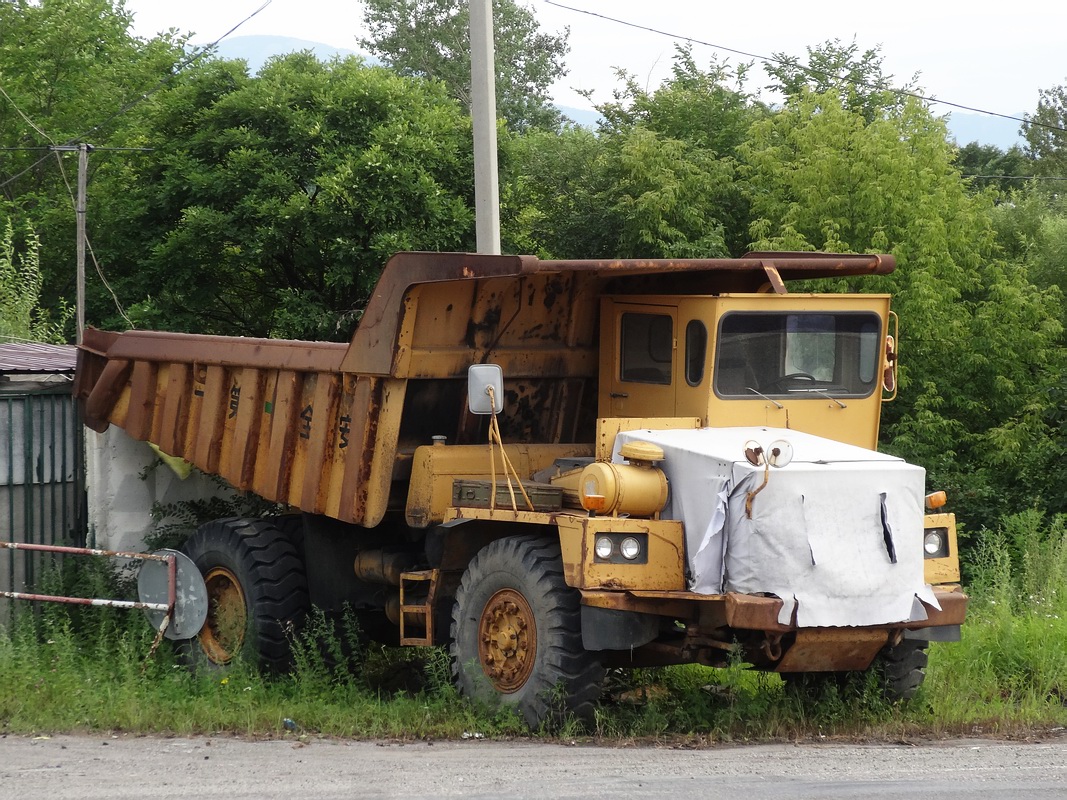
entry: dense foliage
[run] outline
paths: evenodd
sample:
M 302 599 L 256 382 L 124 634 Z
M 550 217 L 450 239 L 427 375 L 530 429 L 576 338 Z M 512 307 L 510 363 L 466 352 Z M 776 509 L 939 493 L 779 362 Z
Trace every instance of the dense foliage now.
M 471 104 L 471 62 L 469 1 L 465 0 L 364 0 L 364 21 L 370 34 L 359 41 L 362 46 L 400 74 L 441 81 L 451 95 L 469 111 Z M 560 112 L 552 105 L 548 90 L 552 83 L 566 74 L 563 60 L 569 49 L 566 30 L 559 34 L 543 33 L 532 11 L 517 0 L 493 0 L 495 67 L 497 90 L 497 113 L 512 130 L 523 131 L 535 128 L 556 128 L 561 120 Z
M 699 64 L 690 49 L 679 48 L 670 78 L 650 89 L 624 73 L 596 131 L 560 124 L 544 92 L 563 69 L 567 35 L 544 35 L 526 6 L 500 0 L 502 81 L 501 188 L 504 248 L 551 257 L 666 257 L 739 255 L 752 248 L 894 253 L 900 268 L 889 279 L 843 281 L 832 290 L 891 291 L 900 318 L 902 365 L 900 396 L 884 413 L 884 447 L 928 467 L 930 483 L 951 490 L 955 508 L 974 532 L 1019 509 L 1064 510 L 1067 392 L 1064 387 L 1064 303 L 1067 208 L 1056 193 L 1021 176 L 1063 176 L 1063 88 L 1047 89 L 1028 129 L 1026 151 L 954 144 L 926 103 L 894 91 L 879 54 L 835 41 L 809 48 L 806 62 L 782 57 L 767 68 L 785 101 L 771 108 L 749 86 L 749 65 Z M 306 53 L 275 58 L 253 77 L 241 62 L 189 57 L 182 37 L 133 38 L 122 3 L 109 0 L 0 0 L 0 148 L 0 160 L 0 224 L 15 231 L 7 264 L 39 264 L 41 305 L 58 321 L 73 291 L 73 169 L 48 146 L 86 140 L 97 146 L 90 158 L 88 231 L 100 273 L 90 270 L 88 320 L 109 327 L 137 326 L 219 333 L 343 339 L 350 334 L 382 263 L 396 249 L 468 249 L 473 243 L 471 133 L 464 105 L 464 11 L 451 0 L 367 3 L 371 46 L 393 70 L 350 59 L 322 63 Z M 411 26 L 412 15 L 425 12 L 437 27 Z

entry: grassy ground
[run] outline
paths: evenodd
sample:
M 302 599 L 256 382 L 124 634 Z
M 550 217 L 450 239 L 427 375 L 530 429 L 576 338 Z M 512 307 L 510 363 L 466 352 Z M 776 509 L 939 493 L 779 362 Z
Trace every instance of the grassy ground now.
M 151 658 L 152 630 L 133 612 L 48 606 L 25 612 L 0 635 L 0 732 L 21 734 L 85 731 L 192 734 L 229 732 L 248 737 L 322 735 L 354 738 L 458 738 L 476 733 L 487 737 L 526 736 L 525 728 L 511 714 L 472 708 L 451 689 L 447 657 L 441 649 L 395 650 L 364 644 L 353 630 L 337 635 L 321 623 L 296 642 L 296 668 L 291 675 L 268 680 L 239 665 L 224 674 L 193 676 L 177 663 L 166 641 Z M 1047 525 L 1039 516 L 1010 521 L 975 552 L 971 578 L 972 605 L 962 642 L 932 645 L 926 683 L 915 701 L 899 707 L 882 703 L 873 682 L 861 674 L 842 687 L 829 687 L 816 697 L 784 686 L 776 676 L 753 673 L 739 665 L 722 671 L 693 666 L 611 673 L 592 730 L 568 726 L 554 736 L 588 735 L 621 741 L 683 739 L 694 742 L 853 737 L 887 740 L 924 736 L 983 735 L 1015 736 L 1067 726 L 1067 591 L 1067 547 L 1062 519 Z

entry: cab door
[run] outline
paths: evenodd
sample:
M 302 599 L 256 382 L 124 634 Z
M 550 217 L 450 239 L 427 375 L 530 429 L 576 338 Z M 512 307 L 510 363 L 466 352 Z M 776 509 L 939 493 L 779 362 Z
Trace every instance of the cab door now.
M 676 305 L 622 302 L 606 298 L 601 307 L 601 346 L 599 417 L 675 417 L 676 389 L 679 371 L 677 338 L 678 310 Z

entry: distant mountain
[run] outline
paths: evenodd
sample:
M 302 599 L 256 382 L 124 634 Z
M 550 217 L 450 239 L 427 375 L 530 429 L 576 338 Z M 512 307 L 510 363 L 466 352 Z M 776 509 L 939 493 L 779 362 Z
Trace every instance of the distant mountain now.
M 224 58 L 245 60 L 252 74 L 258 72 L 269 57 L 307 50 L 323 61 L 336 56 L 360 55 L 370 63 L 379 63 L 377 59 L 353 49 L 339 48 L 316 42 L 290 37 L 257 35 L 253 36 L 239 36 L 224 40 L 218 45 L 217 54 Z M 1019 133 L 1020 123 L 997 117 L 955 111 L 948 115 L 947 125 L 951 134 L 959 145 L 965 145 L 973 141 L 1006 149 L 1023 141 Z M 600 117 L 597 111 L 560 106 L 560 110 L 567 118 L 584 127 L 595 128 Z M 1015 116 L 1023 116 L 1022 111 Z
M 601 115 L 597 111 L 590 109 L 580 109 L 572 107 L 561 106 L 557 106 L 558 110 L 567 118 L 579 126 L 592 129 L 596 129 L 598 123 L 601 119 Z
M 1006 151 L 1013 145 L 1022 145 L 1024 140 L 1019 132 L 1022 123 L 999 117 L 954 111 L 948 116 L 947 123 L 950 132 L 960 146 L 976 141 L 984 145 L 994 145 Z M 1013 115 L 1022 119 L 1023 111 Z
M 370 58 L 356 50 L 339 48 L 324 44 L 291 37 L 254 35 L 256 36 L 240 36 L 223 40 L 217 47 L 217 56 L 227 59 L 242 59 L 247 62 L 250 73 L 256 74 L 271 56 L 280 55 L 309 50 L 320 60 L 328 60 L 335 56 L 361 55 L 370 63 L 376 63 L 375 59 Z

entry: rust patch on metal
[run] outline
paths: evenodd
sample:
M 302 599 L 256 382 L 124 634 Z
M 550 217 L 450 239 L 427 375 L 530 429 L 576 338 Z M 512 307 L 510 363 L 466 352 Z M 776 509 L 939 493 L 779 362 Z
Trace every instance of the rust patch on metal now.
M 777 620 L 783 604 L 780 599 L 772 597 L 763 597 L 733 593 L 727 593 L 726 598 L 726 618 L 728 626 L 739 629 L 768 631 L 781 633 L 790 631 L 793 625 L 783 625 Z
M 797 630 L 795 640 L 776 667 L 778 672 L 830 672 L 863 670 L 869 666 L 882 647 L 888 642 L 889 631 L 885 629 L 853 628 L 814 628 Z

